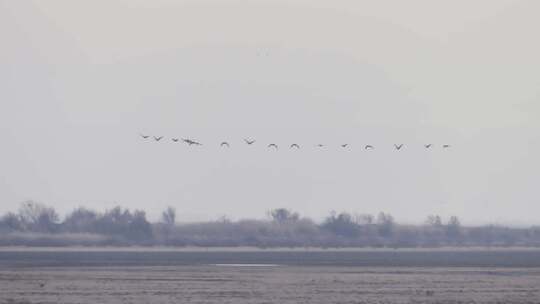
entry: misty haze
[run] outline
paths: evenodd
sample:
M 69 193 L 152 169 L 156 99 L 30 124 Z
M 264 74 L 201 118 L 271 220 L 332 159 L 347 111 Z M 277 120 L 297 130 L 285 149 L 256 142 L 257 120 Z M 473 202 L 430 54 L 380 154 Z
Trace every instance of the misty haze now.
M 529 0 L 424 1 L 222 0 L 0 1 L 0 303 L 537 303 L 540 298 L 540 188 L 535 185 L 540 167 L 540 41 L 538 37 L 540 2 Z

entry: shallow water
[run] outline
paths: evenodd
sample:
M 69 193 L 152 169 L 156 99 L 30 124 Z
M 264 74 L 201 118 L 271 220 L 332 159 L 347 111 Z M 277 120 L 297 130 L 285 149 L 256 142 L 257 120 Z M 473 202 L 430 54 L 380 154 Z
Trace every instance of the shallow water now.
M 223 250 L 182 251 L 149 249 L 125 250 L 109 248 L 105 250 L 94 249 L 90 250 L 81 249 L 64 251 L 60 249 L 52 250 L 21 250 L 8 250 L 0 251 L 0 268 L 25 267 L 43 267 L 60 266 L 67 267 L 90 266 L 173 266 L 230 264 L 308 266 L 348 266 L 371 267 L 508 267 L 518 268 L 540 267 L 540 250 L 477 249 L 473 250 L 372 250 L 345 251 L 337 250 L 296 251 L 252 250 L 239 251 Z

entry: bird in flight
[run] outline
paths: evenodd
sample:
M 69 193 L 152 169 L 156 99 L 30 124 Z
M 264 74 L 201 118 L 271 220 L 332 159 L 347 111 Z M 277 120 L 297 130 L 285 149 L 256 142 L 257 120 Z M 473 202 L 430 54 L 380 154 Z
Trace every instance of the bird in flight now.
M 301 147 L 297 144 L 292 144 L 291 143 L 290 148 L 295 148 L 299 149 Z
M 256 140 L 252 140 L 244 139 L 245 142 L 249 145 L 251 145 L 256 142 Z
M 427 149 L 428 149 L 433 145 L 431 144 L 426 144 L 423 146 Z
M 140 136 L 144 139 L 146 139 L 150 137 L 151 136 L 147 135 L 140 134 Z
M 394 144 L 394 148 L 395 146 L 396 150 L 400 150 L 403 146 L 403 144 L 399 144 L 399 145 Z
M 445 144 L 444 143 L 443 148 L 450 148 L 450 145 L 449 144 Z
M 160 141 L 163 137 L 164 136 L 160 136 L 158 137 L 155 136 L 153 137 L 155 141 Z
M 317 144 L 316 147 L 324 147 L 324 144 Z
M 172 138 L 173 143 L 174 142 L 178 142 L 180 140 L 177 138 Z
M 230 147 L 229 143 L 227 142 L 222 142 L 220 146 L 222 147 L 227 146 L 225 147 Z
M 349 144 L 342 144 L 341 147 L 346 148 L 348 145 Z
M 364 147 L 366 150 L 369 149 L 371 150 L 375 148 L 371 145 L 365 145 L 365 147 Z
M 183 141 L 189 145 L 189 146 L 194 145 L 202 145 L 202 144 L 193 140 L 189 139 L 182 139 L 182 141 Z
M 273 148 L 278 149 L 278 146 L 275 144 L 270 144 L 269 143 L 268 148 Z

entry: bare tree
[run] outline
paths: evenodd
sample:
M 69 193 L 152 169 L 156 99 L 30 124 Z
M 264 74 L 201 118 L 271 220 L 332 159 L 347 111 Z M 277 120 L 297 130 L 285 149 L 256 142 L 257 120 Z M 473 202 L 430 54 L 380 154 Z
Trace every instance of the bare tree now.
M 48 207 L 43 204 L 32 201 L 26 201 L 21 204 L 19 211 L 19 216 L 21 223 L 25 226 L 26 230 L 38 232 L 52 232 L 56 230 L 59 221 L 59 217 L 54 208 Z
M 446 229 L 447 227 L 447 236 L 450 238 L 454 239 L 458 238 L 461 234 L 461 224 L 459 218 L 456 216 L 451 216 L 449 220 Z
M 11 212 L 9 212 L 3 216 L 0 222 L 1 226 L 3 226 L 3 229 L 5 229 L 9 231 L 20 231 L 24 229 L 24 227 L 18 215 Z
M 369 214 L 356 214 L 352 217 L 354 217 L 354 222 L 359 225 L 368 225 L 373 224 L 374 220 L 374 219 L 373 215 Z
M 175 225 L 176 217 L 176 209 L 170 206 L 162 213 L 162 222 L 167 225 L 169 226 L 173 226 Z
M 97 231 L 97 225 L 98 213 L 94 211 L 81 207 L 74 210 L 69 214 L 66 217 L 62 225 L 64 231 L 75 232 L 79 233 L 84 232 L 88 232 L 92 233 Z
M 429 215 L 426 220 L 426 225 L 436 227 L 442 227 L 442 221 L 440 216 L 436 215 Z
M 382 212 L 380 212 L 377 218 L 377 222 L 379 230 L 379 233 L 383 236 L 387 237 L 393 234 L 394 230 L 394 219 L 392 215 Z
M 284 208 L 280 208 L 272 210 L 269 213 L 270 217 L 276 222 L 281 224 L 283 223 L 290 222 L 294 222 L 298 220 L 299 218 L 299 214 L 297 213 Z
M 128 225 L 128 227 L 126 235 L 129 239 L 137 242 L 151 240 L 153 236 L 152 233 L 152 229 L 151 224 L 147 221 L 145 212 L 140 210 L 135 210 Z
M 352 216 L 349 213 L 343 212 L 337 215 L 335 211 L 332 211 L 328 217 L 327 217 L 322 225 L 324 229 L 328 230 L 337 235 L 348 237 L 355 237 L 359 235 L 360 229 L 359 225 L 354 221 Z

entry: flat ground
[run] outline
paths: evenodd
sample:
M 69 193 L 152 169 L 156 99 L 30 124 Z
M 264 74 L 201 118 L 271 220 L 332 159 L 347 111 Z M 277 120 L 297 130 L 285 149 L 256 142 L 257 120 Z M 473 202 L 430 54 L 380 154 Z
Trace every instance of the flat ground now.
M 85 251 L 33 251 L 30 256 L 23 251 L 10 251 L 0 255 L 0 303 L 232 303 L 416 303 L 540 303 L 540 267 L 537 267 L 536 251 L 458 251 L 418 252 L 384 251 L 334 252 L 316 254 L 312 252 L 286 253 L 258 252 L 219 253 L 175 253 L 159 251 L 129 252 L 100 251 L 96 254 Z
M 449 303 L 540 303 L 540 269 L 489 269 L 407 268 L 303 266 L 250 267 L 205 265 L 201 266 L 151 267 L 112 267 L 25 269 L 0 270 L 0 303 L 233 303 Z

